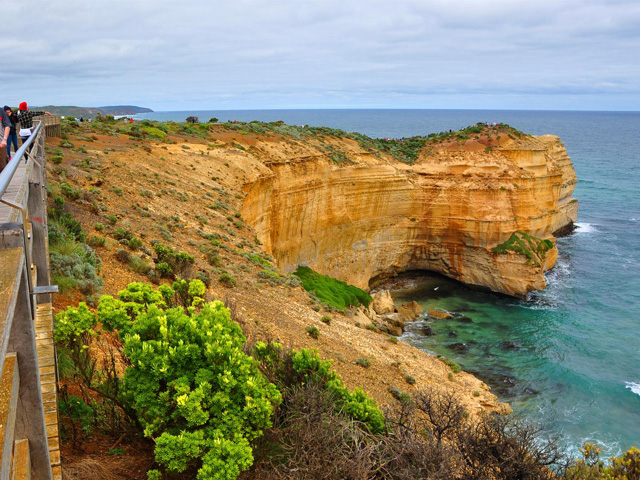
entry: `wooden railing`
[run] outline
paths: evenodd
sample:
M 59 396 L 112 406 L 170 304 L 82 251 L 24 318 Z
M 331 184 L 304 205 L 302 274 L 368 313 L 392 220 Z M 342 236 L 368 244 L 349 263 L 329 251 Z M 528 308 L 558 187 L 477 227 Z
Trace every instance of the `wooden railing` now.
M 46 138 L 55 137 L 61 137 L 61 117 L 56 115 L 45 115 L 43 116 L 34 117 L 34 121 L 40 121 L 43 126 L 45 130 L 45 134 Z
M 0 452 L 0 480 L 36 479 L 43 480 L 61 479 L 56 398 L 57 380 L 52 328 L 51 296 L 58 288 L 50 286 L 46 201 L 45 140 L 44 125 L 39 123 L 28 141 L 24 143 L 0 175 L 0 438 L 2 445 Z

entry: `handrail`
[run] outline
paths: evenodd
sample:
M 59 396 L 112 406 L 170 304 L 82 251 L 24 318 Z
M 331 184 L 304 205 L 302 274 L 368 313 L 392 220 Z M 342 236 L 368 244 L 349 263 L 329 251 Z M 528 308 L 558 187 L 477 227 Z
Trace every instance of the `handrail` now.
M 33 132 L 28 139 L 15 153 L 10 162 L 5 167 L 0 174 L 0 198 L 4 195 L 18 167 L 20 160 L 33 142 L 42 126 L 42 122 L 37 121 L 38 123 Z

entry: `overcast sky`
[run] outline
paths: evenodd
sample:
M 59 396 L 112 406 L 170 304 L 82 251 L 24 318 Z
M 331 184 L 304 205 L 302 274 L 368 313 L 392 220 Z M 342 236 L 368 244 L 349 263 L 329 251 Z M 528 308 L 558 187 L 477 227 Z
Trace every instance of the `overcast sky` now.
M 456 1 L 406 0 L 385 1 L 367 0 L 246 0 L 222 1 L 211 0 L 3 1 L 1 17 L 5 26 L 2 35 L 3 66 L 1 103 L 15 105 L 19 103 L 91 106 L 132 104 L 161 110 L 252 109 L 275 108 L 445 108 L 611 110 L 640 110 L 640 0 L 514 0 Z

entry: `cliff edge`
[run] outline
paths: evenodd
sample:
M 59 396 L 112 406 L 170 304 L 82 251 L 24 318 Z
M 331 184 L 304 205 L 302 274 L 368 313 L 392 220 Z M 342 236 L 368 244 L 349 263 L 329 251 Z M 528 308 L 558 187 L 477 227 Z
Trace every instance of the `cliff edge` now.
M 576 222 L 578 203 L 571 195 L 577 182 L 575 172 L 562 142 L 553 134 L 535 137 L 502 125 L 473 127 L 470 132 L 434 136 L 425 140 L 412 164 L 364 148 L 351 139 L 321 139 L 321 151 L 299 152 L 292 156 L 281 150 L 252 157 L 262 163 L 245 182 L 242 215 L 282 270 L 290 273 L 301 264 L 366 289 L 379 280 L 403 271 L 420 269 L 438 272 L 464 283 L 515 296 L 546 288 L 544 272 L 555 265 L 557 258 L 554 233 Z

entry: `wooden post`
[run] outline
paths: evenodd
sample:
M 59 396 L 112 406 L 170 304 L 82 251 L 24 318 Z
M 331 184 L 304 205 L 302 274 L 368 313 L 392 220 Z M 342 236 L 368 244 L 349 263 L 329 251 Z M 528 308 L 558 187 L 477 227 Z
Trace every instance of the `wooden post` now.
M 29 191 L 27 209 L 31 224 L 32 246 L 32 261 L 35 266 L 37 274 L 37 278 L 35 286 L 48 286 L 50 283 L 48 237 L 47 224 L 46 193 L 46 177 L 44 151 L 44 135 L 40 135 L 37 143 L 32 151 L 35 157 L 34 165 L 29 182 Z M 51 295 L 39 295 L 36 303 L 51 303 Z

